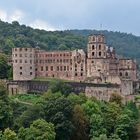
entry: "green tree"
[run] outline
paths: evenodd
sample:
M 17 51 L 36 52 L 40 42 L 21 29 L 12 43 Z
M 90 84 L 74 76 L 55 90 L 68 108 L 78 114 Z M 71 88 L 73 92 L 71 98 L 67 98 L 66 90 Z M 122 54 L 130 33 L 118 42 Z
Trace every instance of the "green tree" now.
M 10 100 L 9 100 L 6 88 L 4 84 L 5 83 L 0 83 L 0 129 L 3 130 L 5 128 L 9 127 L 11 125 L 13 114 L 13 110 L 11 106 Z
M 114 102 L 120 105 L 122 104 L 122 99 L 121 95 L 117 94 L 118 93 L 113 93 L 110 98 L 110 102 Z
M 72 92 L 72 86 L 66 83 L 61 80 L 52 80 L 49 84 L 49 89 L 53 92 L 51 93 L 61 92 L 62 94 L 67 96 L 68 95 Z
M 62 96 L 58 98 L 53 97 L 55 98 L 50 98 L 50 100 L 48 99 L 45 103 L 44 101 L 43 106 L 45 114 L 45 120 L 47 120 L 51 122 L 55 125 L 56 136 L 56 140 L 69 140 L 71 135 L 72 135 L 74 126 L 73 125 L 71 120 L 72 118 L 72 112 L 73 106 L 71 102 L 66 98 L 63 96 Z
M 107 136 L 109 136 L 109 135 L 114 133 L 116 124 L 117 124 L 117 120 L 119 116 L 120 115 L 122 110 L 120 106 L 117 104 L 113 102 L 114 103 L 107 103 L 107 106 L 101 111 L 103 111 L 103 115 L 102 113 L 104 120 L 104 124 L 106 127 L 107 132 Z
M 29 128 L 20 128 L 18 134 L 19 140 L 55 140 L 55 135 L 56 135 L 54 127 L 55 126 L 51 123 L 49 123 L 42 119 L 37 119 L 39 120 L 34 121 L 30 126 Z
M 75 105 L 74 109 L 73 110 L 73 118 L 72 118 L 75 129 L 74 128 L 74 133 L 71 140 L 89 140 L 89 121 L 86 115 L 85 114 L 84 110 L 83 109 L 80 105 Z
M 3 79 L 8 78 L 8 72 L 9 68 L 7 62 L 7 57 L 5 55 L 1 54 L 0 55 L 0 79 Z
M 4 130 L 3 134 L 1 134 L 0 140 L 18 140 L 17 134 L 13 131 L 8 128 Z
M 44 112 L 43 108 L 39 105 L 34 105 L 29 107 L 28 108 L 28 109 L 23 112 L 14 122 L 14 127 L 18 128 L 23 126 L 24 127 L 29 127 L 31 123 L 35 120 L 39 119 L 44 118 Z
M 85 94 L 83 93 L 78 94 L 78 95 L 74 93 L 72 93 L 68 95 L 67 99 L 71 101 L 73 104 L 74 105 L 80 104 L 80 105 L 86 102 L 87 98 Z

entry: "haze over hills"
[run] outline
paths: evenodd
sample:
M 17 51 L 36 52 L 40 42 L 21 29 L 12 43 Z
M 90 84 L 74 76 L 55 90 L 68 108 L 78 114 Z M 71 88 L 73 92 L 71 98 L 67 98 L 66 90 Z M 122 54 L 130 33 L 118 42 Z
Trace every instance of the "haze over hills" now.
M 10 54 L 11 50 L 11 48 L 16 47 L 36 47 L 37 45 L 41 48 L 47 50 L 56 50 L 75 49 L 80 48 L 86 50 L 87 43 L 87 39 L 88 35 L 93 34 L 101 33 L 105 36 L 107 45 L 115 48 L 118 55 L 122 56 L 127 57 L 133 58 L 140 62 L 140 37 L 130 34 L 118 32 L 109 31 L 105 30 L 101 31 L 93 30 L 73 30 L 57 31 L 51 32 L 53 31 L 48 31 L 36 29 L 34 29 L 25 25 L 21 25 L 17 22 L 16 21 L 12 22 L 12 24 L 6 22 L 0 21 L 0 49 L 4 52 L 8 54 Z

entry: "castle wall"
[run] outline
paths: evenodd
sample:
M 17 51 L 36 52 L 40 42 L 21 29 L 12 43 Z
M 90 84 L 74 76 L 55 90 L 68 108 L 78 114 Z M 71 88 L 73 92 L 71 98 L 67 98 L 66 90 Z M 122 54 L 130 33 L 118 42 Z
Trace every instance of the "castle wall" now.
M 35 50 L 32 48 L 14 48 L 12 49 L 12 53 L 13 69 L 13 79 L 16 80 L 30 80 L 34 78 L 35 78 L 35 59 L 34 61 L 35 55 Z
M 69 51 L 58 51 L 48 52 L 39 50 L 37 51 L 36 52 L 36 77 L 54 77 L 62 79 L 71 79 L 71 70 L 72 68 L 71 64 L 72 66 L 71 57 L 71 53 L 73 52 Z
M 45 51 L 38 48 L 12 48 L 13 74 L 13 80 L 17 80 L 22 81 L 31 80 L 37 77 L 44 77 L 42 78 L 51 77 L 74 81 L 91 83 L 102 84 L 100 85 L 107 83 L 118 84 L 122 94 L 124 96 L 133 94 L 134 92 L 133 82 L 137 80 L 136 73 L 137 75 L 136 67 L 136 63 L 131 59 L 118 59 L 113 48 L 106 46 L 105 39 L 103 35 L 92 35 L 88 37 L 87 50 L 87 54 L 81 49 L 71 51 Z M 33 84 L 33 82 L 24 82 L 28 85 L 24 86 L 22 82 L 14 85 L 10 89 L 12 93 L 19 92 L 25 92 L 31 89 L 35 91 L 42 89 L 42 91 L 46 90 L 41 88 L 44 87 L 47 89 L 47 86 L 43 85 L 38 86 Z M 99 94 L 98 93 L 107 99 L 110 95 L 107 96 L 103 91 L 109 93 L 110 90 L 115 92 L 115 89 L 108 89 L 99 88 L 95 90 L 91 88 L 86 88 L 86 86 L 84 91 L 89 91 L 89 97 L 91 92 Z M 16 90 L 18 84 L 19 89 Z M 80 91 L 81 88 L 77 85 Z M 82 82 L 82 86 L 84 86 Z
M 120 94 L 120 86 L 116 84 L 97 84 L 87 83 L 69 82 L 65 82 L 68 84 L 72 86 L 73 92 L 78 94 L 78 93 L 82 92 L 86 94 L 87 96 L 91 97 L 95 97 L 100 100 L 104 100 L 108 101 L 112 93 L 116 93 Z M 37 92 L 39 93 L 47 91 L 48 89 L 49 82 L 47 81 L 10 81 L 6 84 L 8 85 L 9 95 L 22 94 L 22 93 L 33 92 Z

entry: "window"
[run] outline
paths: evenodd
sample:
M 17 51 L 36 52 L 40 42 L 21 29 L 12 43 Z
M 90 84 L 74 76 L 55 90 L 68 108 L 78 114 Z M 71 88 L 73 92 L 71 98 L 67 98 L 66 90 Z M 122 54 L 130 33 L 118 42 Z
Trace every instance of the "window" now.
M 92 56 L 96 55 L 94 54 L 96 53 L 92 52 Z
M 95 41 L 95 37 L 94 36 L 92 40 Z
M 32 75 L 32 72 L 30 72 L 30 75 Z
M 17 63 L 17 60 L 15 60 L 15 63 Z
M 18 55 L 21 57 L 22 57 L 22 54 Z
M 30 60 L 30 64 L 32 64 L 32 60 Z
M 67 71 L 69 71 L 69 66 L 67 66 Z
M 59 66 L 57 66 L 57 71 L 59 71 Z
M 20 63 L 22 63 L 22 59 L 20 59 Z
M 20 72 L 20 75 L 22 75 L 22 72 Z
M 22 70 L 22 67 L 20 67 L 20 70 Z
M 98 37 L 98 41 L 101 42 L 102 41 L 101 37 Z
M 75 73 L 75 76 L 77 76 L 77 73 Z
M 121 71 L 119 75 L 122 76 L 122 72 Z
M 46 66 L 46 71 L 48 71 L 48 66 Z
M 30 67 L 30 71 L 32 68 L 33 67 Z
M 15 54 L 15 57 L 17 57 L 17 54 Z
M 43 71 L 43 66 L 41 66 L 41 71 Z
M 93 44 L 92 46 L 92 50 L 96 49 L 95 48 Z
M 64 66 L 64 71 L 66 71 L 66 66 Z
M 127 73 L 126 71 L 125 76 L 128 76 L 128 72 Z
M 101 52 L 99 52 L 99 56 L 101 56 Z
M 25 63 L 27 63 L 27 60 L 25 60 Z
M 62 66 L 60 66 L 60 70 L 62 71 Z
M 51 66 L 51 71 L 53 71 L 53 66 Z
M 99 50 L 101 50 L 101 45 L 99 45 Z
M 26 51 L 29 49 L 25 48 L 25 52 Z
M 83 73 L 81 73 L 81 76 L 83 76 Z

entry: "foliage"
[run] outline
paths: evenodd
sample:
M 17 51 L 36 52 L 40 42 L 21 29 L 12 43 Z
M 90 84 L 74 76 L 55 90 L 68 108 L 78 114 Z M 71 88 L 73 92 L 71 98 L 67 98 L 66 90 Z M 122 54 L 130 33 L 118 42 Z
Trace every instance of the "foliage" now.
M 103 30 L 105 31 L 89 30 L 74 30 L 58 31 L 54 31 L 54 32 L 36 29 L 31 29 L 33 28 L 24 25 L 20 25 L 17 21 L 12 22 L 12 24 L 6 22 L 0 21 L 0 48 L 3 52 L 7 54 L 11 53 L 11 49 L 15 47 L 24 47 L 22 46 L 29 47 L 36 47 L 37 45 L 41 48 L 47 50 L 69 50 L 78 49 L 78 48 L 86 50 L 87 38 L 88 35 L 101 33 L 105 36 L 108 46 L 114 46 L 116 50 L 119 55 L 127 57 L 135 58 L 139 61 L 140 61 L 140 57 L 139 56 L 140 50 L 139 46 L 140 42 L 140 37 L 135 36 L 131 34 L 117 32 L 109 31 Z
M 99 101 L 94 98 L 90 98 L 86 97 L 83 93 L 77 94 L 67 92 L 62 94 L 62 90 L 58 87 L 60 86 L 66 88 L 64 85 L 56 82 L 52 87 L 54 87 L 43 94 L 39 96 L 30 94 L 31 95 L 18 95 L 9 98 L 7 93 L 5 84 L 1 81 L 0 86 L 0 138 L 3 140 L 40 140 L 47 139 L 54 140 L 52 139 L 59 140 L 108 140 L 128 140 L 132 138 L 136 138 L 139 134 L 139 111 L 134 102 L 128 102 L 125 104 L 121 104 L 121 98 L 117 94 L 113 94 L 109 102 Z
M 13 111 L 10 105 L 10 101 L 8 97 L 5 85 L 2 83 L 0 85 L 0 130 L 4 130 L 3 129 L 10 126 L 12 121 L 12 117 Z
M 70 85 L 66 83 L 61 80 L 52 80 L 54 81 L 50 81 L 49 85 L 49 89 L 53 92 L 52 93 L 60 92 L 64 95 L 66 95 L 66 96 L 72 92 L 72 86 L 70 86 Z
M 11 76 L 9 71 L 10 71 L 10 67 L 8 66 L 8 61 L 6 55 L 3 54 L 0 54 L 0 79 L 5 79 L 5 78 L 8 78 L 8 76 L 10 77 Z M 9 75 L 8 74 L 9 74 Z
M 72 118 L 75 129 L 74 133 L 71 140 L 76 140 L 74 139 L 79 140 L 89 140 L 89 121 L 83 109 L 80 105 L 75 105 L 73 111 L 73 118 Z
M 1 134 L 0 140 L 18 140 L 17 134 L 13 131 L 8 128 L 4 130 L 3 134 Z
M 18 128 L 23 126 L 24 127 L 29 127 L 31 123 L 35 120 L 42 118 L 44 118 L 44 113 L 43 108 L 39 105 L 33 105 L 35 106 L 31 106 L 25 111 L 19 116 L 21 117 L 18 117 L 15 121 L 14 128 L 16 126 Z
M 16 99 L 18 99 L 20 101 L 30 103 L 34 103 L 34 104 L 40 100 L 42 100 L 40 98 L 42 97 L 39 95 L 33 94 L 29 94 L 25 93 L 23 94 L 18 94 L 11 97 L 13 100 Z
M 23 127 L 19 129 L 19 131 L 18 136 L 20 140 L 55 140 L 55 134 L 56 136 L 54 129 L 54 125 L 51 123 L 49 123 L 42 119 L 37 119 L 39 120 L 36 120 L 31 124 L 29 128 L 23 128 Z
M 122 99 L 121 95 L 117 94 L 118 93 L 113 93 L 110 98 L 110 102 L 115 102 L 117 104 L 121 105 L 122 103 Z
M 74 127 L 71 120 L 72 116 L 72 103 L 67 99 L 63 96 L 59 97 L 60 98 L 55 98 L 54 94 L 53 97 L 52 97 L 44 103 L 43 102 L 43 106 L 45 113 L 45 120 L 47 120 L 51 122 L 55 125 L 56 136 L 56 140 L 69 140 L 71 135 L 72 135 L 73 127 Z

